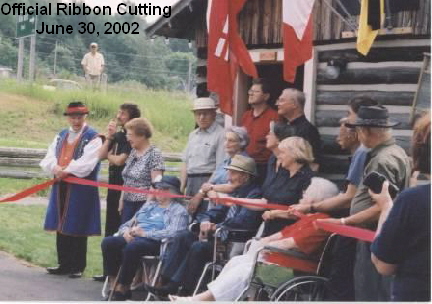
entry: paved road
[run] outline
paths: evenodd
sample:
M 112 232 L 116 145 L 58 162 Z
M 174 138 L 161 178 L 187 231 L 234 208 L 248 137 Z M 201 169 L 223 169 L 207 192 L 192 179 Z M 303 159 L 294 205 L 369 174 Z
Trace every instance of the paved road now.
M 17 259 L 10 255 L 4 252 L 0 252 L 0 301 L 96 301 L 101 300 L 101 290 L 102 284 L 87 278 L 75 279 L 70 279 L 66 276 L 60 276 L 48 275 L 44 268 L 32 265 Z

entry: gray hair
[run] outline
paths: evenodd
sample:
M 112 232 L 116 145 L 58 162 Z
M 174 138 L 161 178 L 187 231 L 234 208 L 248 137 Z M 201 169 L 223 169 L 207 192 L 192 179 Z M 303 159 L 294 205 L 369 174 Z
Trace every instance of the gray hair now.
M 250 139 L 247 131 L 246 128 L 237 126 L 231 126 L 226 129 L 226 133 L 232 133 L 236 134 L 239 139 L 241 149 L 244 150 L 248 145 L 250 141 Z
M 306 98 L 305 93 L 297 89 L 293 88 L 288 88 L 283 91 L 285 92 L 293 92 L 297 103 L 303 110 L 305 106 Z
M 339 194 L 339 190 L 337 186 L 332 182 L 326 179 L 319 177 L 313 177 L 310 184 L 303 194 L 304 197 L 315 199 L 317 202 L 329 198 L 333 197 Z

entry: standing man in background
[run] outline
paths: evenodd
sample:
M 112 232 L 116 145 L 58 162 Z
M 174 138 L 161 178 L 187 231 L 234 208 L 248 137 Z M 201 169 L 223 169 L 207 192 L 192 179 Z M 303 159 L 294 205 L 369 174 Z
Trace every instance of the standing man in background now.
M 250 137 L 250 142 L 246 149 L 249 156 L 255 160 L 257 166 L 258 176 L 258 181 L 261 186 L 264 181 L 266 176 L 268 159 L 272 153 L 269 149 L 266 148 L 266 137 L 269 132 L 270 122 L 278 120 L 278 113 L 268 105 L 270 98 L 270 88 L 268 83 L 262 79 L 254 79 L 251 87 L 248 92 L 248 102 L 251 107 L 251 109 L 245 112 L 242 117 L 242 124 L 247 130 Z
M 98 188 L 89 186 L 66 183 L 61 179 L 71 176 L 96 181 L 100 165 L 99 160 L 99 151 L 102 145 L 102 141 L 97 132 L 86 124 L 86 118 L 89 112 L 87 107 L 81 102 L 70 102 L 64 114 L 67 118 L 70 127 L 61 131 L 54 139 L 45 157 L 40 163 L 41 168 L 46 172 L 54 175 L 58 180 L 53 184 L 46 215 L 44 229 L 48 231 L 56 231 L 57 235 L 56 242 L 57 248 L 58 266 L 46 268 L 49 274 L 60 275 L 68 274 L 70 278 L 80 278 L 86 266 L 87 240 L 88 236 L 100 235 L 100 204 Z
M 181 169 L 181 187 L 182 193 L 185 189 L 185 195 L 190 196 L 195 196 L 199 191 L 202 185 L 209 180 L 210 177 L 220 163 L 222 163 L 226 156 L 224 147 L 225 137 L 225 133 L 224 129 L 216 120 L 216 105 L 214 100 L 210 98 L 199 98 L 194 101 L 193 109 L 192 109 L 198 128 L 191 132 L 189 136 L 187 145 L 183 153 Z M 204 211 L 205 207 L 201 204 L 202 197 L 195 197 L 190 200 L 188 211 L 193 215 L 199 207 L 204 208 L 199 211 Z
M 106 139 L 100 151 L 99 156 L 100 160 L 108 159 L 109 165 L 109 184 L 119 185 L 123 185 L 122 170 L 124 169 L 126 160 L 132 149 L 126 137 L 126 133 L 124 126 L 127 122 L 134 118 L 139 118 L 141 114 L 137 104 L 125 103 L 120 106 L 115 119 L 111 120 L 107 126 Z M 105 233 L 105 237 L 110 236 L 117 232 L 120 226 L 121 220 L 119 209 L 119 203 L 121 195 L 121 191 L 108 189 L 106 213 Z M 97 275 L 92 278 L 97 281 L 105 281 L 105 275 Z M 121 130 L 117 131 L 117 127 L 121 127 Z
M 90 45 L 90 52 L 86 53 L 83 58 L 81 62 L 82 67 L 84 72 L 87 83 L 90 86 L 94 89 L 99 89 L 101 81 L 101 77 L 104 70 L 105 64 L 104 57 L 98 50 L 98 44 L 93 41 Z

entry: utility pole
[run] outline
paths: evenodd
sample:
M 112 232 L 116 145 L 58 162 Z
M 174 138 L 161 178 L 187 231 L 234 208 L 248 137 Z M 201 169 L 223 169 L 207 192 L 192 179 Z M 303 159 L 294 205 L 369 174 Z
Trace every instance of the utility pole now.
M 189 57 L 188 75 L 188 78 L 186 92 L 189 93 L 191 89 L 191 85 L 192 71 L 192 59 L 193 58 Z
M 30 39 L 30 51 L 29 70 L 29 81 L 32 82 L 34 81 L 35 75 L 36 54 L 36 35 L 32 35 Z
M 54 64 L 53 71 L 54 77 L 56 76 L 56 72 L 57 56 L 57 48 L 58 42 L 57 39 L 55 43 L 54 56 Z
M 23 79 L 23 73 L 24 55 L 24 51 L 25 43 L 24 39 L 26 38 L 19 38 L 19 45 L 18 54 L 17 73 L 17 80 L 20 81 Z

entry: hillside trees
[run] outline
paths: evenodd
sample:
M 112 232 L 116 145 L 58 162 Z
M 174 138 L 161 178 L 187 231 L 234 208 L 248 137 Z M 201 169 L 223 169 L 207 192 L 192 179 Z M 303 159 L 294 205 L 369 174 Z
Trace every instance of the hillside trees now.
M 54 57 L 56 57 L 56 74 L 69 75 L 74 78 L 83 76 L 80 63 L 83 56 L 88 51 L 88 47 L 91 42 L 97 42 L 106 59 L 106 70 L 109 82 L 132 80 L 140 82 L 151 88 L 160 89 L 175 89 L 184 87 L 185 80 L 188 76 L 189 62 L 194 66 L 195 60 L 187 41 L 173 39 L 167 44 L 164 38 L 148 39 L 143 31 L 146 26 L 146 21 L 142 17 L 127 15 L 117 15 L 105 16 L 101 15 L 77 16 L 53 15 L 49 16 L 39 16 L 38 24 L 42 22 L 49 25 L 73 25 L 74 33 L 69 35 L 43 34 L 37 36 L 37 74 L 42 77 L 52 77 L 54 72 Z M 16 68 L 18 49 L 18 42 L 15 38 L 16 24 L 16 16 L 0 14 L 0 65 Z M 114 23 L 139 22 L 141 31 L 140 35 L 122 34 L 103 35 L 106 22 Z M 82 34 L 78 33 L 80 22 L 93 23 L 100 35 L 87 33 Z M 41 0 L 20 0 L 20 2 L 42 6 L 55 1 Z M 15 4 L 16 0 L 3 0 L 7 3 Z M 28 49 L 29 41 L 25 45 Z

